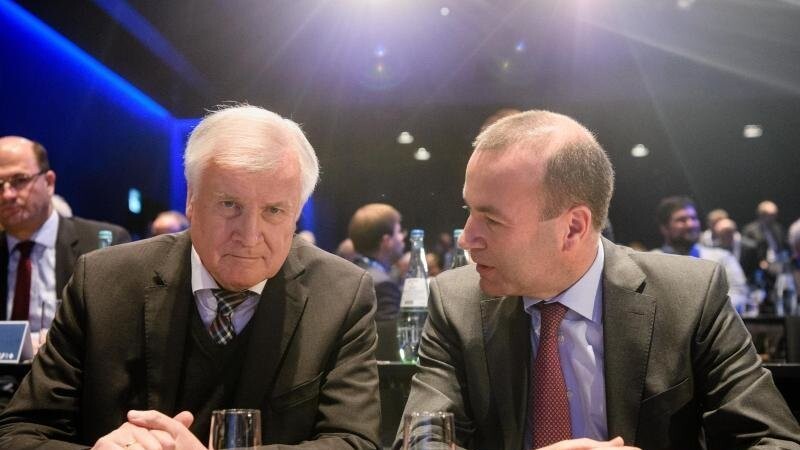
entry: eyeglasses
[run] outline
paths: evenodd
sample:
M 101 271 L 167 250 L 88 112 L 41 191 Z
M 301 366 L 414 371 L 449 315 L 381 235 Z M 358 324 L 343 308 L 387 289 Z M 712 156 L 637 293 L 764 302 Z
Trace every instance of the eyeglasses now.
M 16 174 L 6 179 L 0 179 L 0 194 L 4 192 L 7 185 L 8 185 L 16 191 L 24 190 L 34 179 L 48 171 L 43 170 L 39 172 L 31 175 L 25 174 Z

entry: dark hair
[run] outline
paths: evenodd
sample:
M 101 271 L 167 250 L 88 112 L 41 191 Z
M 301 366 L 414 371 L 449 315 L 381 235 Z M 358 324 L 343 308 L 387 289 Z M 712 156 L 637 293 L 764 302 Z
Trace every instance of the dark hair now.
M 32 140 L 32 149 L 37 161 L 40 171 L 46 172 L 50 170 L 50 166 L 48 157 L 47 152 L 44 146 L 40 143 Z
M 353 243 L 354 249 L 359 253 L 369 256 L 375 253 L 379 248 L 384 235 L 390 235 L 394 234 L 396 224 L 400 223 L 401 217 L 400 213 L 394 208 L 388 204 L 376 203 L 372 203 L 361 207 L 355 212 L 350 221 L 348 229 L 348 234 Z
M 691 207 L 696 209 L 694 201 L 690 198 L 686 196 L 671 196 L 661 200 L 656 210 L 656 219 L 659 225 L 667 226 L 668 225 L 673 213 L 679 210 Z

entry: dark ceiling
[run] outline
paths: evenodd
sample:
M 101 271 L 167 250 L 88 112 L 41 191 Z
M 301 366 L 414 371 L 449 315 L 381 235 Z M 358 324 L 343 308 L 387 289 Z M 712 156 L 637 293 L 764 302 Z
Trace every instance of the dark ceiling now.
M 174 1 L 110 0 L 45 2 L 34 0 L 17 1 L 179 117 L 194 117 L 210 106 L 225 101 L 248 101 L 288 113 L 326 105 L 401 106 L 545 103 L 553 97 L 563 101 L 612 100 L 669 93 L 670 97 L 800 95 L 800 9 L 796 1 L 676 0 L 619 1 L 421 0 L 394 1 L 384 0 L 178 0 Z

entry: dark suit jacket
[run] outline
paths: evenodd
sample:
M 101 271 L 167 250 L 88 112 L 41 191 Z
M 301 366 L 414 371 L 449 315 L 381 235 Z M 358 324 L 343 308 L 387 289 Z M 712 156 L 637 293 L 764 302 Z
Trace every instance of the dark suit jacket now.
M 52 448 L 84 448 L 123 423 L 128 409 L 155 409 L 174 416 L 190 312 L 196 306 L 191 292 L 190 237 L 186 231 L 93 252 L 80 258 L 45 346 L 35 358 L 31 371 L 0 418 L 0 449 Z M 374 320 L 375 300 L 370 276 L 356 266 L 296 239 L 280 272 L 268 281 L 250 325 L 250 337 L 233 407 L 261 409 L 264 443 L 296 444 L 309 439 L 320 439 L 305 446 L 316 448 L 374 448 L 378 440 L 379 406 L 377 368 L 373 356 L 376 343 Z M 36 447 L 49 439 L 75 443 L 49 441 L 42 447 Z
M 765 231 L 760 222 L 757 220 L 747 224 L 742 231 L 742 236 L 750 239 L 756 245 L 756 256 L 759 261 L 765 260 L 769 246 L 768 240 L 766 236 Z M 776 222 L 767 225 L 780 250 L 787 250 L 786 233 L 782 225 Z
M 603 274 L 604 367 L 608 437 L 622 436 L 627 444 L 647 449 L 709 449 L 784 448 L 799 449 L 800 428 L 773 383 L 770 373 L 762 367 L 746 329 L 728 300 L 724 270 L 716 263 L 687 257 L 636 252 L 603 240 L 605 259 Z M 450 411 L 455 414 L 457 439 L 460 446 L 479 449 L 522 449 L 527 409 L 530 350 L 530 317 L 525 313 L 521 297 L 488 298 L 480 292 L 474 264 L 443 273 L 432 281 L 428 320 L 421 340 L 421 369 L 414 378 L 406 411 Z
M 119 226 L 108 223 L 89 220 L 76 217 L 67 218 L 62 216 L 59 220 L 56 243 L 56 297 L 61 300 L 63 289 L 73 272 L 74 264 L 78 257 L 98 248 L 98 231 L 103 230 L 112 230 L 113 240 L 112 245 L 130 242 L 131 238 L 127 230 Z M 7 314 L 6 307 L 9 254 L 5 232 L 0 232 L 0 292 L 5 294 L 0 301 L 0 320 L 5 320 Z

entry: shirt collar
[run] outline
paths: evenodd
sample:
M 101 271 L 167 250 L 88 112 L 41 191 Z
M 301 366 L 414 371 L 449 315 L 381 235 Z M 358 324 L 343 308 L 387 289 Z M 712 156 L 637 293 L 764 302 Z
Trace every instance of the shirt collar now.
M 55 248 L 57 237 L 60 217 L 57 212 L 53 210 L 47 220 L 43 223 L 41 227 L 33 233 L 29 240 L 47 248 Z M 7 245 L 9 252 L 13 251 L 15 246 L 21 241 L 7 233 L 6 232 Z
M 220 287 L 202 263 L 198 254 L 194 246 L 192 244 L 191 253 L 191 278 L 192 292 L 195 293 L 201 290 L 208 289 L 219 289 Z M 257 294 L 260 296 L 266 284 L 267 279 L 266 279 L 248 288 L 248 290 Z
M 550 299 L 537 299 L 529 297 L 523 297 L 525 311 L 530 314 L 534 306 L 543 301 L 548 303 L 555 302 L 559 302 L 589 320 L 597 323 L 601 323 L 601 308 L 596 307 L 601 304 L 598 299 L 602 298 L 602 275 L 604 263 L 604 252 L 601 240 L 600 241 L 595 259 L 590 267 L 578 281 L 561 293 Z

